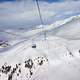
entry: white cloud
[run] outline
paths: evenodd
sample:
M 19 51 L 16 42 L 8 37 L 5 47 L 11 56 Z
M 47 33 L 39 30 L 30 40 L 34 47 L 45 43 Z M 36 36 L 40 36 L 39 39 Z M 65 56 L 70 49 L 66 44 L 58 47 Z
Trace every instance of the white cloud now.
M 15 2 L 10 2 L 0 3 L 0 25 L 5 27 L 6 26 L 24 26 L 22 25 L 27 26 L 34 26 L 35 24 L 39 24 L 40 22 L 38 13 L 36 3 L 32 0 L 24 0 L 22 1 L 23 0 Z M 77 2 L 73 1 L 69 2 L 70 1 L 66 0 L 66 2 L 49 3 L 45 2 L 41 2 L 39 3 L 40 5 L 42 15 L 45 23 L 48 23 L 53 21 L 57 18 L 60 18 L 66 16 L 75 14 L 80 13 L 80 1 L 75 1 Z

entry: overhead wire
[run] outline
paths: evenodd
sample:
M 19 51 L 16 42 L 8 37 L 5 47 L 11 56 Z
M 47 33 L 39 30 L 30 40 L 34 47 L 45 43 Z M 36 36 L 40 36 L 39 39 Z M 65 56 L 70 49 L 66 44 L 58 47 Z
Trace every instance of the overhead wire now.
M 42 31 L 44 28 L 44 23 L 41 13 L 39 3 L 39 1 L 37 0 L 36 1 L 37 6 L 40 19 L 42 27 Z M 44 40 L 46 40 L 46 31 L 44 31 Z

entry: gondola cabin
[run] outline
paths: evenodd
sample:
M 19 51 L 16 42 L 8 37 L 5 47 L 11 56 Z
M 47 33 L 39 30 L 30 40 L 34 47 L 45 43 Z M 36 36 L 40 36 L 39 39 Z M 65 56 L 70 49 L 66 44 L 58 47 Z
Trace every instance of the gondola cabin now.
M 36 44 L 32 44 L 32 48 L 36 48 Z

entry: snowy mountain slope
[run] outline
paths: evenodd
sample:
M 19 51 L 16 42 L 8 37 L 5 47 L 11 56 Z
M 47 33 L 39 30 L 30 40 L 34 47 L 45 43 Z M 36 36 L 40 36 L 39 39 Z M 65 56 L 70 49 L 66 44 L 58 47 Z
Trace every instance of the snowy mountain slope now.
M 55 78 L 56 80 L 60 80 L 56 78 L 51 75 L 51 79 L 49 75 L 52 73 L 53 74 L 56 76 L 57 75 L 59 75 L 54 73 L 55 72 L 51 73 L 53 72 L 51 71 L 55 69 L 51 68 L 50 69 L 48 68 L 54 66 L 52 67 L 56 68 L 54 67 L 59 65 L 62 66 L 59 64 L 63 64 L 64 65 L 66 58 L 68 62 L 68 59 L 69 61 L 72 56 L 74 60 L 73 54 L 74 56 L 73 52 L 71 56 L 71 53 L 67 50 L 66 46 L 67 48 L 67 41 L 63 39 L 55 37 L 50 37 L 46 40 L 48 41 L 42 41 L 44 40 L 38 41 L 36 42 L 37 46 L 36 50 L 35 48 L 34 50 L 31 46 L 31 42 L 25 41 L 21 43 L 13 48 L 7 51 L 2 54 L 0 54 L 0 65 L 1 63 L 0 68 L 1 68 L 0 71 L 1 69 L 0 76 L 1 74 L 0 79 L 3 80 L 17 80 L 15 79 L 20 80 L 20 79 L 25 80 L 31 80 L 38 79 L 45 80 L 43 79 L 51 80 L 49 79 L 53 80 Z M 29 68 L 28 68 L 25 67 L 28 61 L 32 61 L 34 65 L 33 67 Z M 8 70 L 4 68 L 8 67 L 11 70 L 7 71 L 5 70 Z M 30 65 L 28 63 L 27 67 Z M 50 74 L 48 74 L 49 72 L 50 70 Z M 62 79 L 63 76 L 60 78 Z M 30 64 L 32 64 L 31 62 Z M 61 74 L 63 75 L 63 73 Z M 10 77 L 11 75 L 11 79 Z M 48 77 L 50 78 L 47 78 Z
M 79 24 L 80 20 L 80 15 L 76 15 L 78 16 L 73 16 L 69 18 L 62 20 L 57 21 L 52 24 L 48 25 L 42 25 L 44 26 L 40 25 L 41 26 L 37 27 L 38 29 L 30 31 L 27 33 L 32 34 L 34 31 L 34 35 L 36 33 L 42 32 L 46 32 L 47 34 L 47 36 L 50 35 L 54 36 L 52 35 L 56 36 L 68 39 L 78 39 L 80 38 L 79 36 L 80 34 L 80 30 L 79 32 L 80 28 L 79 25 L 80 27 L 80 22 Z M 73 37 L 74 37 L 75 38 L 73 38 Z
M 79 34 L 79 23 L 80 17 L 78 16 L 73 16 L 73 17 L 63 20 L 57 22 L 53 24 L 47 26 L 42 29 L 42 26 L 39 28 L 32 30 L 27 31 L 25 30 L 5 30 L 2 32 L 6 34 L 1 37 L 8 37 L 5 35 L 10 35 L 9 38 L 7 38 L 9 42 L 11 45 L 8 47 L 4 48 L 0 48 L 0 80 L 54 80 L 80 80 L 80 75 L 79 77 L 80 71 L 80 42 L 78 32 Z M 47 35 L 47 40 L 44 40 L 44 38 L 43 34 L 45 31 L 48 32 Z M 35 43 L 37 47 L 36 48 L 32 48 L 32 44 Z M 75 26 L 74 25 L 78 25 L 76 29 Z M 2 40 L 6 40 L 5 38 Z M 14 36 L 11 35 L 14 34 Z M 73 26 L 73 22 L 74 24 Z M 73 36 L 74 34 L 74 38 Z M 72 38 L 73 40 L 71 40 Z M 74 40 L 75 38 L 76 40 Z M 76 35 L 76 38 L 75 37 Z M 63 38 L 60 38 L 61 37 Z
M 71 19 L 72 20 L 64 24 L 60 27 L 59 27 L 54 30 L 55 32 L 53 33 L 57 36 L 59 36 L 65 38 L 74 40 L 72 39 L 80 39 L 80 17 L 78 16 L 74 17 Z
M 37 46 L 37 48 L 39 48 L 41 52 L 42 50 L 46 51 L 44 50 L 48 51 L 46 49 L 48 48 L 53 49 L 51 48 L 54 44 L 54 49 L 55 51 L 58 51 L 56 50 L 55 49 L 58 49 L 55 47 L 59 47 L 59 49 L 61 44 L 62 46 L 63 48 L 65 46 L 67 41 L 65 39 L 61 39 L 56 37 L 50 37 L 49 36 L 50 40 L 47 39 L 46 43 L 45 40 L 40 40 L 36 42 Z M 5 55 L 6 54 L 9 54 L 9 56 L 12 55 L 11 53 L 13 53 L 13 56 L 14 55 L 18 53 L 19 52 L 20 53 L 21 51 L 21 53 L 25 50 L 30 47 L 31 49 L 32 43 L 29 39 L 29 41 L 24 41 L 18 44 L 13 46 L 13 47 L 8 48 L 8 50 L 2 52 L 1 54 Z M 54 41 L 53 43 L 51 42 Z M 62 42 L 63 43 L 61 43 L 61 42 Z M 46 44 L 47 44 L 47 45 L 46 46 Z M 36 50 L 36 52 L 37 52 L 37 51 Z M 16 52 L 16 53 L 15 54 L 15 52 Z M 40 54 L 41 54 L 41 53 L 40 52 Z M 30 55 L 30 54 L 29 53 L 29 55 Z M 3 53 L 4 53 L 4 54 L 3 54 Z
M 74 35 L 74 39 L 78 39 L 79 37 L 79 32 L 80 34 L 79 30 L 80 26 L 79 28 L 80 23 L 79 25 L 80 18 L 80 15 L 76 16 L 73 16 L 69 18 L 62 20 L 57 21 L 52 24 L 48 25 L 42 25 L 44 26 L 41 25 L 36 27 L 36 29 L 31 30 L 31 29 L 28 31 L 25 29 L 20 30 L 22 29 L 1 29 L 0 31 L 1 35 L 0 33 L 0 39 L 2 39 L 11 41 L 14 40 L 12 41 L 17 40 L 19 41 L 19 39 L 27 39 L 27 38 L 35 36 L 37 34 L 39 34 L 40 36 L 41 33 L 46 31 L 47 33 L 47 37 L 50 33 L 51 36 L 51 34 L 55 36 L 55 35 L 58 36 L 65 38 L 69 38 L 70 40 Z

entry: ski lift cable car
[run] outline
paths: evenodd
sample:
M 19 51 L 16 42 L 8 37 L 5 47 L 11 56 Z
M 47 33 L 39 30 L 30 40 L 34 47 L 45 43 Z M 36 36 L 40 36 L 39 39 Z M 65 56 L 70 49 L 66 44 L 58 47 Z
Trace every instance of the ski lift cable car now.
M 40 9 L 39 5 L 38 0 L 36 0 L 37 7 L 40 19 L 42 26 L 42 30 L 43 28 L 44 22 L 43 21 Z M 35 44 L 33 39 L 32 48 L 36 48 L 36 42 Z M 44 32 L 44 40 L 46 40 L 46 32 Z

